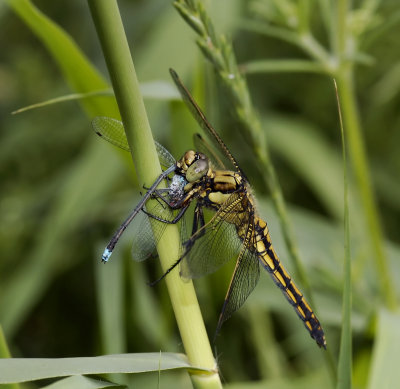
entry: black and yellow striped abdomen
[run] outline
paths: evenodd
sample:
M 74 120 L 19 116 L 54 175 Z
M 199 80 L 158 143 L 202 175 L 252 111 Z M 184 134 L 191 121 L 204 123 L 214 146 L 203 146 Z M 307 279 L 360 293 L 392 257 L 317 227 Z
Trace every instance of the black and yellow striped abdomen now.
M 237 234 L 244 246 L 257 255 L 259 261 L 270 274 L 275 283 L 279 287 L 302 321 L 312 337 L 320 347 L 326 348 L 325 336 L 319 321 L 308 303 L 287 272 L 282 265 L 272 245 L 268 228 L 266 222 L 258 217 L 255 210 L 255 203 L 251 193 L 251 189 L 241 175 L 235 172 L 224 170 L 209 170 L 206 180 L 197 187 L 191 186 L 198 191 L 197 200 L 204 206 L 219 212 L 219 216 L 214 221 L 222 220 L 235 225 Z M 225 304 L 230 297 L 228 292 Z
M 310 306 L 305 299 L 300 291 L 294 283 L 289 275 L 282 265 L 271 243 L 271 239 L 267 225 L 262 219 L 255 217 L 255 239 L 256 249 L 261 263 L 266 270 L 270 273 L 272 278 L 276 284 L 282 291 L 289 302 L 294 308 L 296 312 L 303 322 L 312 337 L 320 347 L 326 348 L 326 343 L 325 336 L 319 321 Z

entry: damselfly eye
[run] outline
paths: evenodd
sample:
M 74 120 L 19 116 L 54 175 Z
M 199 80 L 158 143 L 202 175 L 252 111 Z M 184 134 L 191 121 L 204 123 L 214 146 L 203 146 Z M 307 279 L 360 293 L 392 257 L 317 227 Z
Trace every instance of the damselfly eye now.
M 188 168 L 186 173 L 186 177 L 185 177 L 188 182 L 193 182 L 198 180 L 204 176 L 207 172 L 209 167 L 208 164 L 208 160 L 206 159 L 200 159 L 192 163 L 192 165 Z

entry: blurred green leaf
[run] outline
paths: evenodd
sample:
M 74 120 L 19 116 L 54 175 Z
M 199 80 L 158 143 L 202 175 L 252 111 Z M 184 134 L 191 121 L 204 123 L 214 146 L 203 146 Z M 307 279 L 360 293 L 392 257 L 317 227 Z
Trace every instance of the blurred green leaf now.
M 343 218 L 343 180 L 341 159 L 339 153 L 324 139 L 323 135 L 319 133 L 309 124 L 303 121 L 298 118 L 292 119 L 286 117 L 268 116 L 265 120 L 265 127 L 268 128 L 267 133 L 269 141 L 273 150 L 279 153 L 290 165 L 302 179 L 304 179 L 325 206 L 328 211 L 339 220 Z
M 24 258 L 24 263 L 9 278 L 4 286 L 1 296 L 0 315 L 3 319 L 3 325 L 6 333 L 10 336 L 17 331 L 18 327 L 31 308 L 42 295 L 53 278 L 60 272 L 75 264 L 73 252 L 70 251 L 70 257 L 68 262 L 59 263 L 58 258 L 61 252 L 68 248 L 67 236 L 73 232 L 87 217 L 90 212 L 90 207 L 97 205 L 104 193 L 108 191 L 112 181 L 118 178 L 116 171 L 120 165 L 120 161 L 112 150 L 101 142 L 96 143 L 94 138 L 92 145 L 82 157 L 76 160 L 63 175 L 63 181 L 59 188 L 59 196 L 47 218 L 42 221 L 42 225 L 37 230 L 37 243 L 31 250 L 28 257 Z M 88 180 L 88 178 L 98 176 L 100 171 L 102 179 Z
M 375 341 L 367 389 L 393 389 L 400 381 L 400 370 L 398 367 L 398 363 L 400 359 L 400 314 L 381 310 L 378 317 L 378 322 L 377 335 Z
M 328 377 L 321 370 L 316 372 L 308 373 L 299 378 L 289 377 L 277 379 L 263 380 L 255 382 L 248 382 L 232 383 L 224 385 L 224 388 L 229 389 L 299 389 L 322 388 L 329 389 L 332 387 L 329 383 Z
M 107 189 L 112 180 L 116 178 L 115 171 L 118 165 L 118 161 L 112 151 L 100 142 L 96 143 L 93 138 L 93 144 L 87 149 L 87 153 L 70 166 L 68 170 L 59 174 L 63 176 L 58 199 L 47 218 L 43 220 L 41 226 L 37 231 L 37 245 L 30 250 L 29 256 L 24 260 L 24 265 L 9 277 L 1 295 L 0 316 L 4 317 L 3 324 L 6 333 L 11 336 L 17 329 L 23 319 L 45 290 L 55 275 L 61 270 L 74 264 L 74 259 L 71 252 L 71 259 L 66 263 L 61 264 L 57 262 L 57 256 L 66 240 L 67 234 L 74 230 L 87 216 L 88 209 L 82 204 L 94 205 Z M 107 84 L 99 75 L 67 34 L 38 10 L 28 0 L 9 0 L 9 4 L 28 25 L 47 48 L 62 70 L 64 75 L 76 91 L 83 93 L 95 90 L 107 88 Z M 84 103 L 85 109 L 92 115 L 106 114 L 110 116 L 119 117 L 115 102 L 103 97 L 87 99 Z M 103 180 L 88 180 L 88 177 L 96 177 L 97 172 L 101 172 Z M 13 301 L 5 304 L 4 301 Z
M 102 351 L 106 354 L 113 354 L 125 352 L 126 346 L 125 309 L 125 293 L 124 295 L 125 279 L 123 276 L 123 269 L 124 263 L 121 258 L 117 258 L 105 266 L 100 266 L 100 255 L 97 259 L 95 255 L 94 267 L 94 271 L 96 279 L 96 284 L 99 314 L 99 322 L 103 347 Z M 97 252 L 101 253 L 101 249 Z
M 159 301 L 154 294 L 154 289 L 149 287 L 144 281 L 146 278 L 146 268 L 142 263 L 138 264 L 132 261 L 128 264 L 131 283 L 131 298 L 133 311 L 131 313 L 137 326 L 138 333 L 142 334 L 143 338 L 152 345 L 161 349 L 170 350 L 174 350 L 177 341 L 170 331 L 171 323 L 175 326 L 174 320 L 162 311 L 162 301 Z
M 28 0 L 5 0 L 44 45 L 58 65 L 69 85 L 75 92 L 82 93 L 86 93 L 109 88 L 109 86 L 99 73 L 91 64 L 69 35 L 64 31 L 55 23 L 47 17 Z M 89 101 L 82 101 L 82 105 L 90 115 L 97 115 L 101 113 L 109 116 L 118 115 L 118 111 L 116 105 L 111 103 L 105 98 L 98 97 Z
M 18 114 L 30 110 L 44 107 L 55 104 L 85 99 L 100 96 L 114 97 L 113 91 L 110 88 L 105 90 L 96 91 L 85 93 L 77 93 L 61 96 L 24 107 L 12 112 L 12 114 Z M 143 98 L 162 100 L 175 100 L 180 99 L 179 93 L 176 90 L 170 83 L 159 81 L 150 82 L 141 84 L 141 91 Z

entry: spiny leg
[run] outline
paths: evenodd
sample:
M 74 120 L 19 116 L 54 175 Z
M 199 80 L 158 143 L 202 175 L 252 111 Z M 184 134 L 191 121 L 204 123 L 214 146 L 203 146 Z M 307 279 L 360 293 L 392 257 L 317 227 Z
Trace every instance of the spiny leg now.
M 183 216 L 188 208 L 190 204 L 187 204 L 186 206 L 181 209 L 176 217 L 172 220 L 170 220 L 164 219 L 152 214 L 144 209 L 142 209 L 142 213 L 143 212 L 148 216 L 160 222 L 168 224 L 176 224 Z

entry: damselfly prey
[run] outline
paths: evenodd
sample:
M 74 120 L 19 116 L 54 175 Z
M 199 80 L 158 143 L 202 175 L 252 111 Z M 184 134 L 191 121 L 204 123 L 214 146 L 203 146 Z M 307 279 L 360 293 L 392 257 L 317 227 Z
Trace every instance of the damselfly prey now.
M 185 278 L 196 278 L 215 271 L 234 256 L 236 263 L 219 318 L 217 332 L 223 323 L 238 309 L 242 306 L 258 282 L 260 264 L 267 271 L 293 307 L 312 337 L 320 347 L 326 347 L 325 336 L 319 321 L 311 308 L 281 263 L 273 247 L 266 222 L 258 215 L 249 183 L 232 154 L 214 129 L 175 72 L 170 70 L 171 75 L 189 109 L 232 168 L 228 170 L 216 153 L 202 146 L 201 138 L 197 137 L 198 151 L 189 150 L 176 162 L 169 152 L 160 145 L 156 144 L 161 164 L 167 168 L 146 192 L 137 206 L 117 231 L 107 246 L 102 257 L 103 262 L 108 261 L 118 240 L 128 225 L 138 214 L 143 212 L 157 221 L 154 240 L 158 239 L 167 224 L 179 222 L 191 203 L 195 202 L 194 216 L 191 236 L 183 242 L 181 255 L 175 263 L 163 276 L 165 276 L 182 262 L 181 275 Z M 123 149 L 129 150 L 122 123 L 117 120 L 105 117 L 98 117 L 93 120 L 93 127 L 97 134 Z M 138 259 L 144 259 L 147 243 L 140 242 L 140 238 L 134 245 Z M 150 214 L 145 209 L 146 202 L 151 198 L 157 199 L 160 205 L 154 213 Z M 205 220 L 204 209 L 209 209 L 215 212 L 209 221 Z M 167 188 L 159 189 L 159 185 L 164 179 L 167 183 Z M 147 249 L 152 249 L 155 244 L 150 244 Z M 173 213 L 162 212 L 166 208 Z

